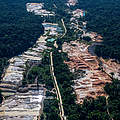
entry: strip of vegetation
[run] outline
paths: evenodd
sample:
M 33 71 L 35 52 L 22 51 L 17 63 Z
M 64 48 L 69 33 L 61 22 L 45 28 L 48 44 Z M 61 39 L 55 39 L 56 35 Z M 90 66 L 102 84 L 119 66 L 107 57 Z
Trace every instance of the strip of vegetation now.
M 46 91 L 46 100 L 45 98 L 44 103 L 43 114 L 41 116 L 41 120 L 56 120 L 57 117 L 57 120 L 60 120 L 59 112 L 60 113 L 58 104 L 58 100 L 56 98 L 56 93 L 54 89 L 53 91 L 54 87 L 54 82 L 51 75 L 50 70 L 50 63 L 49 52 L 45 51 L 44 52 L 44 57 L 43 57 L 41 62 L 37 65 L 35 65 L 31 68 L 27 65 L 28 67 L 27 72 L 26 70 L 24 77 L 25 77 L 22 82 L 24 84 L 21 86 L 25 86 L 25 87 L 29 84 L 35 84 L 37 82 L 38 86 L 39 84 L 44 85 L 45 85 Z M 29 73 L 26 73 L 28 72 L 29 70 Z
M 23 86 L 26 86 L 28 84 L 34 84 L 36 82 L 39 84 L 45 84 L 46 88 L 46 89 L 51 90 L 53 90 L 51 89 L 55 87 L 54 86 L 52 78 L 50 72 L 49 53 L 50 52 L 44 51 L 44 57 L 43 57 L 41 62 L 40 63 L 36 65 L 35 63 L 31 69 L 30 68 L 29 66 L 28 69 L 25 73 L 23 81 L 22 80 Z

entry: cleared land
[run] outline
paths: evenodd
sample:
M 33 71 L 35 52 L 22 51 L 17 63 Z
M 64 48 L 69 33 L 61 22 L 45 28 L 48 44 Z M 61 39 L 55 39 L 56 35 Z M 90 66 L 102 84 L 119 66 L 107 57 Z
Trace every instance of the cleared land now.
M 96 56 L 92 56 L 88 51 L 88 45 L 81 43 L 78 42 L 80 41 L 75 41 L 68 43 L 64 43 L 63 46 L 63 52 L 67 52 L 69 57 L 70 61 L 65 61 L 65 63 L 69 65 L 70 70 L 73 72 L 77 72 L 77 78 L 78 79 L 74 80 L 75 84 L 73 87 L 76 93 L 77 97 L 77 101 L 78 103 L 82 103 L 85 97 L 86 98 L 96 98 L 98 96 L 106 96 L 106 94 L 103 89 L 103 88 L 107 82 L 110 83 L 111 81 L 111 79 L 109 75 L 104 72 L 100 69 L 99 62 Z

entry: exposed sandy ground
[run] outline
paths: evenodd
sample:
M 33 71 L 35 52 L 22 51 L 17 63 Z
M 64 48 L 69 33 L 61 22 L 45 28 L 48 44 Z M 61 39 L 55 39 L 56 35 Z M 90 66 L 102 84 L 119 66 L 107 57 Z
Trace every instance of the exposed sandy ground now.
M 3 101 L 3 103 L 1 107 L 0 108 L 0 120 L 35 120 L 33 119 L 37 120 L 37 116 L 39 116 L 40 111 L 42 103 L 42 101 L 44 94 L 43 90 L 30 90 L 29 92 L 25 93 L 16 93 L 16 95 L 11 97 L 8 99 Z
M 96 98 L 98 96 L 106 96 L 106 95 L 103 89 L 106 83 L 109 82 L 107 83 L 111 82 L 111 78 L 106 73 L 99 69 L 99 64 L 98 60 L 96 56 L 92 56 L 88 51 L 88 45 L 81 43 L 80 43 L 77 41 L 73 41 L 69 44 L 70 43 L 64 43 L 63 46 L 63 52 L 67 52 L 69 57 L 70 61 L 65 61 L 66 65 L 67 63 L 69 67 L 72 72 L 79 71 L 81 70 L 81 72 L 78 72 L 79 74 L 76 80 L 74 80 L 75 84 L 73 87 L 77 96 L 77 101 L 78 103 L 82 103 L 84 98 Z

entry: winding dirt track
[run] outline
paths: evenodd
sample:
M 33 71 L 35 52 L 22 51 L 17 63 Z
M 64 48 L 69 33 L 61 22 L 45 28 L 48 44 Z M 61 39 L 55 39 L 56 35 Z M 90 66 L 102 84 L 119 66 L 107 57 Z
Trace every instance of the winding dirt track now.
M 65 24 L 63 19 L 61 19 L 61 21 L 63 25 L 65 31 L 63 35 L 60 37 L 62 38 L 66 35 L 67 31 Z

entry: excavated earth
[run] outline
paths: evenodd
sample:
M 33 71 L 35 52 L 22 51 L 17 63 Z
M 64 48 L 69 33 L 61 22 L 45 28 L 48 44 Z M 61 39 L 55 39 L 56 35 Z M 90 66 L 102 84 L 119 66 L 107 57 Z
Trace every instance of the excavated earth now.
M 120 80 L 120 66 L 119 62 L 116 61 L 112 59 L 106 60 L 105 60 L 102 58 L 99 59 L 101 60 L 103 65 L 102 66 L 104 71 L 111 76 L 112 76 L 112 72 L 113 74 L 113 78 L 115 78 L 119 80 Z
M 110 83 L 111 81 L 111 77 L 105 72 L 104 72 L 100 69 L 99 62 L 98 58 L 96 56 L 92 56 L 88 51 L 88 47 L 90 46 L 83 43 L 78 42 L 80 41 L 72 41 L 69 43 L 64 43 L 62 47 L 63 52 L 64 52 L 68 53 L 69 61 L 65 61 L 66 65 L 67 63 L 71 71 L 75 73 L 77 72 L 77 78 L 74 80 L 75 84 L 73 87 L 77 96 L 77 101 L 78 103 L 82 103 L 85 98 L 96 98 L 98 96 L 106 96 L 104 89 L 103 89 L 106 83 Z
M 37 119 L 40 114 L 42 110 L 42 105 L 45 94 L 45 90 L 44 85 L 39 85 L 39 89 L 37 85 L 38 84 L 32 85 L 32 84 L 25 87 L 20 87 L 22 86 L 22 82 L 24 75 L 23 75 L 27 67 L 26 64 L 26 62 L 30 62 L 33 64 L 38 64 L 41 62 L 42 56 L 43 51 L 48 47 L 44 46 L 46 45 L 46 41 L 47 37 L 41 36 L 36 43 L 33 48 L 31 48 L 27 51 L 22 54 L 22 55 L 14 57 L 9 60 L 10 63 L 8 67 L 5 71 L 3 75 L 2 74 L 3 79 L 1 81 L 0 86 L 0 90 L 1 90 L 4 97 L 5 97 L 2 104 L 0 106 L 0 120 L 37 120 Z
M 6 96 L 14 95 L 19 87 L 21 84 L 22 86 L 23 74 L 25 72 L 26 66 L 26 62 L 28 62 L 28 61 L 34 64 L 40 63 L 40 62 L 42 58 L 42 52 L 46 49 L 48 48 L 44 45 L 46 45 L 46 41 L 44 41 L 48 38 L 46 37 L 41 36 L 36 43 L 33 48 L 31 48 L 27 51 L 23 53 L 23 54 L 10 59 L 9 62 L 10 63 L 8 67 L 5 71 L 3 75 L 2 74 L 2 78 L 0 86 L 0 90 L 1 90 L 3 95 Z
M 34 89 L 32 90 L 27 91 L 29 92 L 23 93 L 16 93 L 16 95 L 12 96 L 8 99 L 4 101 L 3 102 L 1 107 L 0 108 L 0 120 L 37 120 L 38 116 L 39 116 L 41 111 L 39 111 L 43 108 L 42 107 L 43 102 L 42 104 L 44 93 L 44 88 L 40 88 L 39 91 Z

